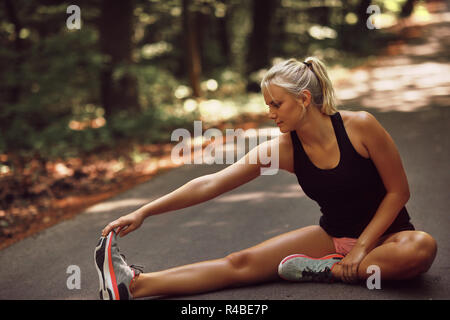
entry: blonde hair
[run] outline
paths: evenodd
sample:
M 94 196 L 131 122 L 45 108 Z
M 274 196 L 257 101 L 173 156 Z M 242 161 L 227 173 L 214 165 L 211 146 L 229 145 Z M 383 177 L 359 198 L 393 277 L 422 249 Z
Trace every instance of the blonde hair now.
M 295 97 L 298 98 L 303 95 L 302 90 L 308 90 L 311 94 L 313 103 L 323 114 L 331 115 L 337 112 L 337 101 L 333 87 L 326 70 L 325 64 L 319 59 L 315 57 L 308 57 L 302 62 L 292 58 L 281 62 L 273 66 L 264 76 L 261 82 L 261 90 L 265 89 L 270 93 L 268 89 L 270 84 L 276 85 L 283 88 Z

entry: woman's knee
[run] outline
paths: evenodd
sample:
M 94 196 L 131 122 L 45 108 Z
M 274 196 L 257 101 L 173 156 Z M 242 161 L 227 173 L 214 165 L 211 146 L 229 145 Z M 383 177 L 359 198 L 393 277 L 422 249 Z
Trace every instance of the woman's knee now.
M 435 258 L 437 251 L 437 245 L 436 241 L 432 236 L 425 232 L 419 231 L 415 231 L 408 235 L 407 239 L 404 239 L 407 243 L 410 260 L 410 266 L 417 270 L 418 274 L 427 272 L 431 266 Z
M 245 250 L 236 252 L 230 254 L 224 258 L 229 268 L 229 274 L 231 283 L 238 286 L 246 284 L 251 282 L 253 275 L 252 269 L 253 261 L 253 255 L 248 251 Z
M 419 231 L 421 232 L 417 232 L 415 240 L 416 250 L 418 257 L 418 264 L 421 269 L 421 272 L 426 272 L 431 266 L 435 258 L 437 251 L 437 242 L 432 236 L 427 233 Z
M 252 256 L 250 252 L 243 250 L 244 251 L 240 251 L 232 253 L 225 257 L 225 259 L 232 269 L 236 270 L 241 270 L 247 268 L 250 264 L 252 259 L 251 255 Z

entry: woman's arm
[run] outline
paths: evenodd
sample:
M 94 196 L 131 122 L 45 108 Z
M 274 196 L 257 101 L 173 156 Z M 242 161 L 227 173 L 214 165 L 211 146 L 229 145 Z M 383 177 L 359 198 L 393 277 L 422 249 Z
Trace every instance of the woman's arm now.
M 123 236 L 138 228 L 146 217 L 184 208 L 198 204 L 214 198 L 252 180 L 260 175 L 261 168 L 269 165 L 261 165 L 259 154 L 266 154 L 270 155 L 272 148 L 278 148 L 278 137 L 260 144 L 254 148 L 237 162 L 216 173 L 203 176 L 194 179 L 172 192 L 145 205 L 137 210 L 110 223 L 103 230 L 101 235 L 105 236 L 112 230 L 118 228 L 116 232 Z
M 402 208 L 408 201 L 410 196 L 409 187 L 405 171 L 397 148 L 392 138 L 371 114 L 364 112 L 361 124 L 365 128 L 366 132 L 363 139 L 363 143 L 369 152 L 370 157 L 374 163 L 379 173 L 387 192 L 385 197 L 379 206 L 374 217 L 358 239 L 358 244 L 370 251 L 375 245 L 380 237 L 389 227 L 393 222 Z
M 357 268 L 362 259 L 374 248 L 378 240 L 394 221 L 400 211 L 409 199 L 410 193 L 407 179 L 398 150 L 392 138 L 387 132 L 372 115 L 366 112 L 360 112 L 358 116 L 359 120 L 355 122 L 356 130 L 361 133 L 362 142 L 369 154 L 379 173 L 387 192 L 384 198 L 380 204 L 374 216 L 360 236 L 355 246 L 342 262 L 345 265 L 344 270 L 344 275 L 350 281 L 357 276 Z
M 170 193 L 144 206 L 138 210 L 146 217 L 184 208 L 205 202 L 248 182 L 259 176 L 259 172 L 260 168 L 258 164 L 250 164 L 245 162 L 251 152 L 237 162 L 216 173 L 203 176 L 193 179 L 181 187 Z

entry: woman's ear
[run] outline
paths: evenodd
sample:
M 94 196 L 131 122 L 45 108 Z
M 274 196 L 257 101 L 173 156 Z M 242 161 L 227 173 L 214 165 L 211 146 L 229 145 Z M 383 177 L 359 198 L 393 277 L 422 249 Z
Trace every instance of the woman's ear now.
M 309 90 L 303 90 L 299 99 L 300 103 L 301 101 L 305 107 L 308 107 L 311 103 L 311 98 L 312 100 L 311 94 Z

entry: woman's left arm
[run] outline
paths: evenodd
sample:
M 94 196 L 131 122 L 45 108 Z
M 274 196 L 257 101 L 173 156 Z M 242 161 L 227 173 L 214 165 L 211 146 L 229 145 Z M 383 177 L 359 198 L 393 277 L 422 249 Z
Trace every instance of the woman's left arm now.
M 358 276 L 358 266 L 363 259 L 376 245 L 379 239 L 394 221 L 398 214 L 410 197 L 408 182 L 397 147 L 389 134 L 371 114 L 366 112 L 359 112 L 358 119 L 354 124 L 356 130 L 361 133 L 361 140 L 368 152 L 379 173 L 387 192 L 370 223 L 369 223 L 360 236 L 355 246 L 341 262 L 343 269 L 343 280 L 349 282 L 357 280 Z

